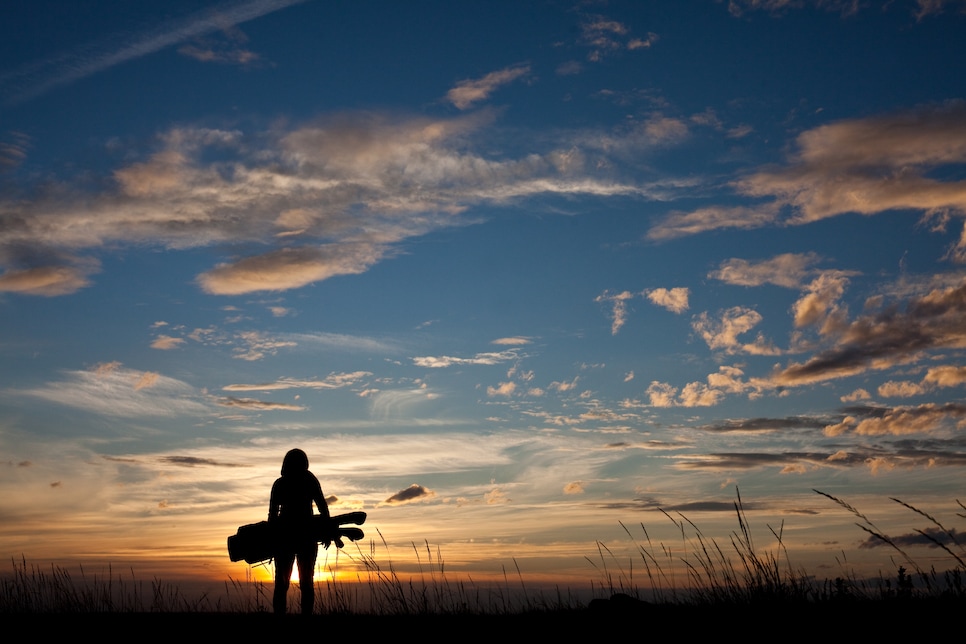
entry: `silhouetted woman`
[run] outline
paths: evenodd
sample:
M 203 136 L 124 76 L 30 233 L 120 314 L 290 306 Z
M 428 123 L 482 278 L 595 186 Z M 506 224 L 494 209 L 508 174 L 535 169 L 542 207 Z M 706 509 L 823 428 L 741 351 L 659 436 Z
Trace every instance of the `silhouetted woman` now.
M 273 606 L 275 614 L 284 614 L 286 610 L 286 599 L 294 563 L 298 561 L 299 581 L 302 614 L 309 615 L 314 611 L 314 585 L 313 580 L 318 544 L 312 532 L 313 501 L 322 516 L 329 517 L 329 512 L 318 480 L 309 470 L 308 458 L 301 449 L 292 449 L 284 457 L 280 476 L 272 487 L 268 520 L 276 529 L 278 549 L 275 554 L 275 582 Z

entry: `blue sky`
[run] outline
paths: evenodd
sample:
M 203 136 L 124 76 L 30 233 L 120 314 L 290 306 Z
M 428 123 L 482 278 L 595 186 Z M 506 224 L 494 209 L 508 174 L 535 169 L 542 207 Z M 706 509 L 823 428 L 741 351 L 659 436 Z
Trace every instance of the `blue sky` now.
M 403 559 L 413 541 L 438 543 L 453 572 L 483 576 L 517 560 L 526 574 L 580 585 L 597 574 L 586 561 L 600 542 L 633 549 L 620 523 L 675 530 L 661 510 L 684 513 L 712 534 L 729 534 L 736 486 L 757 526 L 784 524 L 791 553 L 821 576 L 845 549 L 865 571 L 891 567 L 889 551 L 864 547 L 852 516 L 813 489 L 844 498 L 898 536 L 920 526 L 895 496 L 944 517 L 954 515 L 964 467 L 966 126 L 963 1 L 797 1 L 357 3 L 252 0 L 215 3 L 9 3 L 0 10 L 0 539 L 5 554 L 36 561 L 132 563 L 135 569 L 175 576 L 240 574 L 224 553 L 224 537 L 266 513 L 269 487 L 288 448 L 303 447 L 335 510 L 361 508 Z

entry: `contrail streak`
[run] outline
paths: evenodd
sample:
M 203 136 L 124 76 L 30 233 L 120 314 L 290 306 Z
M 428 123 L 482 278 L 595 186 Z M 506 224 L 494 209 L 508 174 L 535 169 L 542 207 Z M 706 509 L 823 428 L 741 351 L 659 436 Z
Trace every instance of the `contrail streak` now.
M 69 53 L 63 53 L 25 65 L 16 70 L 0 75 L 0 93 L 9 95 L 1 100 L 7 106 L 23 103 L 46 93 L 54 88 L 72 83 L 130 60 L 138 58 L 191 38 L 248 21 L 307 0 L 248 0 L 243 2 L 228 2 L 196 12 L 185 17 L 168 21 L 153 29 L 116 38 L 111 42 L 86 46 Z

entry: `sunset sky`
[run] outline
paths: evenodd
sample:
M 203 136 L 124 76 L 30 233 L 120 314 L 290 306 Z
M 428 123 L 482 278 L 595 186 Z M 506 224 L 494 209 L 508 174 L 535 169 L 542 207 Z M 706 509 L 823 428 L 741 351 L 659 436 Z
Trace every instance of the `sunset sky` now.
M 597 541 L 626 558 L 644 536 L 682 546 L 671 517 L 685 517 L 727 545 L 738 491 L 763 550 L 781 529 L 791 562 L 821 577 L 841 575 L 843 559 L 862 572 L 895 571 L 895 551 L 871 545 L 852 514 L 813 489 L 844 499 L 897 539 L 925 527 L 923 518 L 889 499 L 899 498 L 963 529 L 956 500 L 966 500 L 966 3 L 962 0 L 789 0 L 360 2 L 278 0 L 16 1 L 0 4 L 0 555 L 30 563 L 127 567 L 148 578 L 245 578 L 247 564 L 229 562 L 224 539 L 240 525 L 266 518 L 270 488 L 288 448 L 304 448 L 334 512 L 365 509 L 368 533 L 405 569 L 416 545 L 439 547 L 449 574 L 482 578 L 518 567 L 526 578 L 576 585 L 599 579 Z M 909 551 L 923 567 L 949 565 L 942 552 L 909 542 Z

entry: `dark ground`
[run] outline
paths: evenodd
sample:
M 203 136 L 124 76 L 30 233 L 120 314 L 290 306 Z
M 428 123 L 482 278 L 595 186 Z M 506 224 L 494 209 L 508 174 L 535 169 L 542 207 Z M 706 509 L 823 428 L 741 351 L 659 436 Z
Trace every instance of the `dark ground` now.
M 8 633 L 23 633 L 42 641 L 45 635 L 81 640 L 116 641 L 152 641 L 180 638 L 195 642 L 200 639 L 234 642 L 248 642 L 279 637 L 336 638 L 342 642 L 371 641 L 375 638 L 402 641 L 464 637 L 472 642 L 499 638 L 498 643 L 551 639 L 568 642 L 586 638 L 587 643 L 608 640 L 634 642 L 669 637 L 709 637 L 757 641 L 789 639 L 796 642 L 804 638 L 882 638 L 886 641 L 944 635 L 961 638 L 966 605 L 963 601 L 872 601 L 794 605 L 753 605 L 705 607 L 639 604 L 632 606 L 606 604 L 584 609 L 502 615 L 431 615 L 377 616 L 344 614 L 303 617 L 296 614 L 278 618 L 270 614 L 205 613 L 0 614 Z

